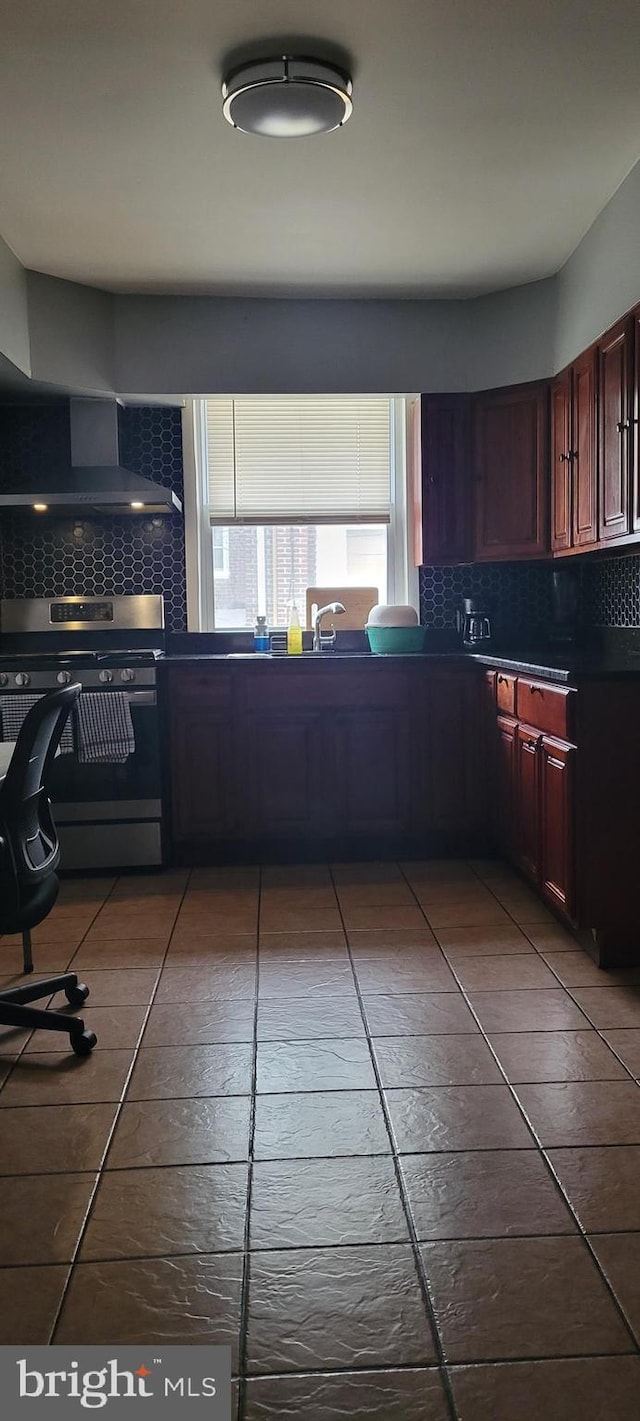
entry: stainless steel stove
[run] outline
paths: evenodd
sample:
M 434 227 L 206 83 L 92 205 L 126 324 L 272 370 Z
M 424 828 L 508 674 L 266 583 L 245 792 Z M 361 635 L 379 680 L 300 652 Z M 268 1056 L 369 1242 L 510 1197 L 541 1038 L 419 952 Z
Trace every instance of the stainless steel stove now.
M 60 685 L 80 682 L 84 690 L 107 695 L 118 692 L 127 696 L 134 729 L 135 749 L 124 764 L 82 764 L 76 753 L 58 756 L 52 771 L 51 796 L 62 849 L 61 868 L 86 869 L 160 865 L 162 861 L 162 786 L 155 664 L 164 647 L 164 610 L 161 596 L 139 596 L 5 600 L 0 603 L 0 695 L 39 695 Z

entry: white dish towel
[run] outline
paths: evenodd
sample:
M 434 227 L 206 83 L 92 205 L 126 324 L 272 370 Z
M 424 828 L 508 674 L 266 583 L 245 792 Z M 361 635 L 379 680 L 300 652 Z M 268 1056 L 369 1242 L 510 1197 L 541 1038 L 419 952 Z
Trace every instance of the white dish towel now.
M 134 730 L 127 692 L 112 691 L 107 693 L 83 693 L 79 699 L 76 711 L 78 761 L 82 763 L 107 764 L 124 764 L 129 756 L 135 752 Z

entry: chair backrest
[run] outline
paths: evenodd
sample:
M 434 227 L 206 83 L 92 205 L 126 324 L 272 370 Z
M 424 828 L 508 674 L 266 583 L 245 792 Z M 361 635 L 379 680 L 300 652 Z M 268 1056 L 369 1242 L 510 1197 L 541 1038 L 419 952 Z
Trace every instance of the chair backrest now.
M 12 872 L 18 886 L 34 884 L 55 870 L 60 856 L 59 844 L 47 790 L 48 772 L 57 751 L 66 721 L 81 692 L 81 685 L 73 684 L 42 697 L 26 715 L 6 774 L 0 786 L 0 833 L 4 842 L 0 873 L 5 882 Z

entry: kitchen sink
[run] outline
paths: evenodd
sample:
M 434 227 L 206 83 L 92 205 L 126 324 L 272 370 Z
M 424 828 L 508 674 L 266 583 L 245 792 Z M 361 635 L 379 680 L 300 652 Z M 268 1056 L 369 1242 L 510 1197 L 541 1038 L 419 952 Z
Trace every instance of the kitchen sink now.
M 314 659 L 328 662 L 345 659 L 370 658 L 371 652 L 366 650 L 322 651 L 305 650 L 295 656 L 284 652 L 269 653 L 265 652 L 256 653 L 252 651 L 231 653 L 226 653 L 226 659 L 243 659 L 254 660 L 267 659 L 279 661 L 289 661 Z

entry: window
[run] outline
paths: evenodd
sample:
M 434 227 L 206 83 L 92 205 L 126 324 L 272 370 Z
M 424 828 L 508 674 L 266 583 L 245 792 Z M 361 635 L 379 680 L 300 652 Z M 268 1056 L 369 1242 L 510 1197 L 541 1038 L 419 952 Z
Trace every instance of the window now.
M 266 614 L 269 627 L 285 626 L 290 602 L 295 598 L 304 625 L 307 587 L 375 587 L 380 601 L 408 601 L 406 503 L 404 488 L 404 400 L 384 397 L 272 397 L 217 397 L 193 402 L 194 485 L 199 495 L 187 542 L 190 595 L 189 625 L 193 629 L 250 629 L 258 613 Z
M 229 529 L 217 526 L 212 526 L 212 550 L 214 578 L 229 578 Z

